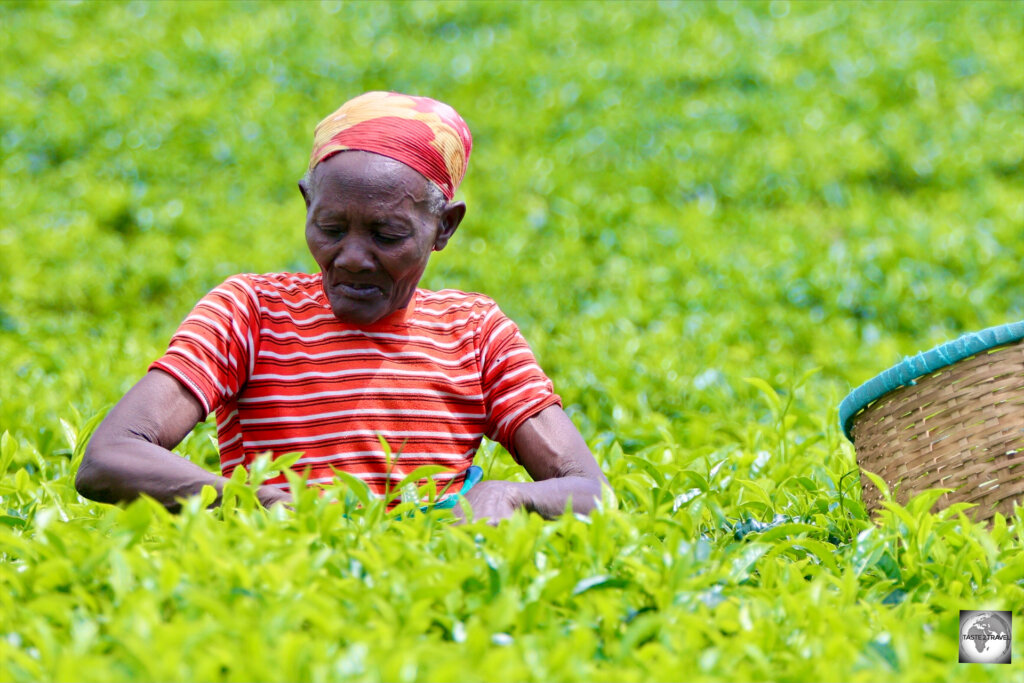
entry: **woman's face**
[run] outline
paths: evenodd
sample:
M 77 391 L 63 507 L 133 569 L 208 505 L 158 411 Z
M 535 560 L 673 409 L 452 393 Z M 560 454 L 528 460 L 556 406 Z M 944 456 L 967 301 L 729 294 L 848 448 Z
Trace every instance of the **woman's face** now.
M 306 235 L 308 247 L 323 273 L 324 289 L 334 315 L 343 322 L 367 326 L 408 305 L 432 252 L 444 248 L 466 211 L 462 202 L 445 204 L 439 212 L 432 204 L 426 178 L 406 165 L 381 155 L 359 151 L 345 151 L 335 155 L 317 165 L 307 184 L 299 182 L 307 206 Z

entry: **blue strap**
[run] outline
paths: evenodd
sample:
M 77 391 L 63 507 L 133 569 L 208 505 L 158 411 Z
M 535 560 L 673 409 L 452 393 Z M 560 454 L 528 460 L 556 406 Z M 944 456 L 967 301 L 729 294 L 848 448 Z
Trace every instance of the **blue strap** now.
M 970 333 L 915 356 L 906 358 L 900 363 L 854 389 L 839 405 L 839 422 L 846 436 L 852 441 L 851 428 L 853 418 L 863 409 L 886 394 L 900 387 L 915 384 L 916 379 L 992 348 L 1024 339 L 1024 320 L 986 329 L 976 333 Z
M 483 470 L 479 467 L 474 465 L 469 467 L 466 471 L 466 475 L 462 487 L 459 492 L 447 495 L 439 501 L 430 506 L 423 506 L 421 510 L 426 511 L 433 509 L 451 509 L 457 504 L 460 497 L 465 495 L 475 485 L 482 480 L 483 474 Z

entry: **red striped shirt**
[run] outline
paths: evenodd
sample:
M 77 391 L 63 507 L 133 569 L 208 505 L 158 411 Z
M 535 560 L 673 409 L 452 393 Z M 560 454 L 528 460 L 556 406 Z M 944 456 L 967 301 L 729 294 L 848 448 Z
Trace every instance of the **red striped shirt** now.
M 451 290 L 433 292 L 419 288 L 408 306 L 369 326 L 350 325 L 335 319 L 322 287 L 322 275 L 281 273 L 234 275 L 201 299 L 173 336 L 166 354 L 150 366 L 168 372 L 189 388 L 207 412 L 216 412 L 222 472 L 227 477 L 240 465 L 247 468 L 259 453 L 304 453 L 292 469 L 309 472 L 310 484 L 333 481 L 331 466 L 361 477 L 378 496 L 387 489 L 387 465 L 379 434 L 399 457 L 390 472 L 392 486 L 416 467 L 437 463 L 453 470 L 434 479 L 442 483 L 469 467 L 484 435 L 512 451 L 512 437 L 524 421 L 560 400 L 514 323 L 488 297 Z M 267 483 L 287 488 L 283 475 Z

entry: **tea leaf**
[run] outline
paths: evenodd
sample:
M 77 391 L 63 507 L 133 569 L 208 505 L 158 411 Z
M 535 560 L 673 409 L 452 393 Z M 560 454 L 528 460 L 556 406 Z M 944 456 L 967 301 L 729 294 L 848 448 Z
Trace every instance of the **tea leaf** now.
M 777 419 L 782 415 L 782 403 L 776 391 L 766 382 L 762 379 L 755 377 L 744 377 L 743 381 L 756 388 L 761 394 L 768 404 L 773 415 Z
M 357 477 L 341 470 L 332 468 L 332 472 L 336 478 L 347 486 L 348 490 L 352 492 L 364 507 L 368 506 L 370 501 L 370 493 L 369 488 L 365 482 Z
M 885 500 L 891 500 L 892 496 L 888 486 L 882 478 L 871 472 L 866 470 L 862 470 L 861 473 L 870 480 L 881 493 Z
M 0 476 L 6 475 L 14 458 L 18 448 L 17 443 L 7 430 L 4 430 L 0 438 Z
M 419 480 L 428 478 L 438 474 L 450 472 L 451 468 L 438 465 L 424 465 L 416 468 L 404 476 L 397 486 L 397 490 L 401 490 L 407 485 L 417 483 Z

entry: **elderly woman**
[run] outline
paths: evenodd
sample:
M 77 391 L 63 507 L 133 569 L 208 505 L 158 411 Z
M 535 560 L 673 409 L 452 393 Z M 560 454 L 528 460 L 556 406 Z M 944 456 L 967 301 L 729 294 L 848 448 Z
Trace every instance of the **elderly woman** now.
M 303 452 L 293 469 L 308 473 L 309 484 L 330 482 L 333 467 L 361 478 L 378 495 L 418 466 L 437 463 L 451 469 L 457 491 L 485 434 L 505 447 L 535 482 L 482 481 L 464 494 L 476 516 L 498 520 L 523 507 L 549 517 L 562 513 L 570 500 L 574 511 L 587 513 L 600 497 L 604 476 L 517 328 L 488 297 L 451 290 L 431 291 L 417 288 L 431 253 L 445 248 L 464 217 L 466 204 L 452 200 L 466 169 L 472 143 L 467 125 L 451 107 L 428 98 L 373 91 L 351 100 L 317 125 L 308 172 L 298 185 L 306 206 L 306 242 L 321 271 L 318 275 L 278 273 L 233 276 L 202 298 L 174 335 L 167 351 L 114 407 L 91 439 L 75 483 L 82 495 L 109 503 L 147 494 L 171 509 L 209 483 L 219 491 L 237 466 L 248 468 L 258 454 Z M 217 476 L 169 451 L 212 411 L 216 413 L 222 476 Z M 285 478 L 279 477 L 262 486 L 258 494 L 264 506 L 291 500 Z M 389 473 L 380 436 L 399 457 Z

